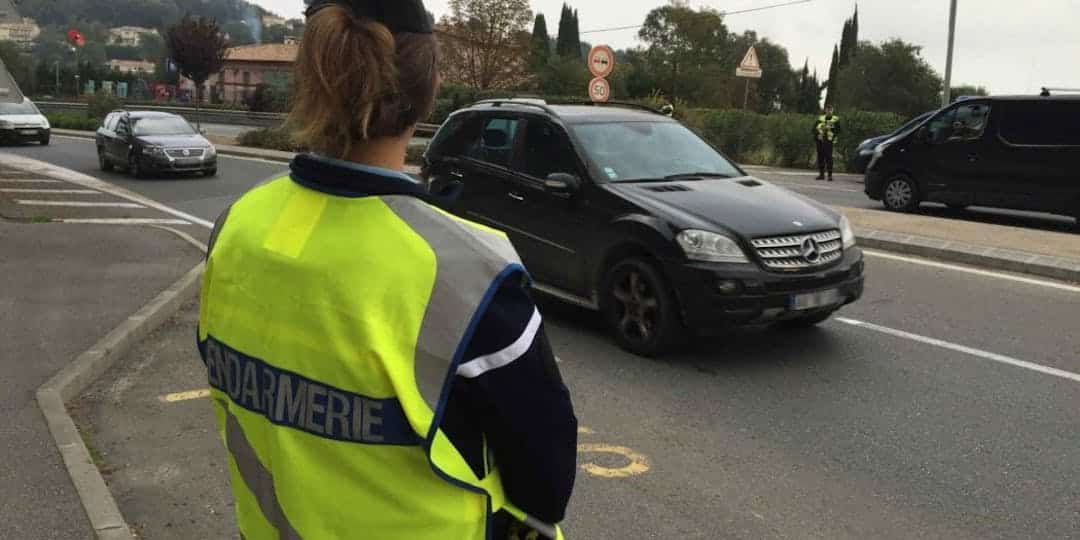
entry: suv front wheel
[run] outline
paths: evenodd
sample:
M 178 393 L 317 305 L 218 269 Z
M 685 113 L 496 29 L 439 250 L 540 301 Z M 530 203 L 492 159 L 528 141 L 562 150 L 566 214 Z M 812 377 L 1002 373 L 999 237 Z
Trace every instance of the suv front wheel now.
M 641 356 L 652 357 L 664 353 L 682 337 L 683 329 L 675 296 L 662 274 L 654 264 L 645 259 L 635 257 L 623 260 L 614 266 L 607 275 L 602 287 L 601 308 L 618 344 L 627 351 Z

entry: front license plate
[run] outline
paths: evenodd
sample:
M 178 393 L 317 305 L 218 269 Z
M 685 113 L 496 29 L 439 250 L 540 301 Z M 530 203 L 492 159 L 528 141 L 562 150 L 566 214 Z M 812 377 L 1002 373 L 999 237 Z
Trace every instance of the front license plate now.
M 25 129 L 27 130 L 20 130 L 21 135 L 36 135 L 38 134 L 37 130 L 29 129 Z
M 789 298 L 789 309 L 793 311 L 799 311 L 808 310 L 835 305 L 841 303 L 842 298 L 839 290 L 835 289 L 826 290 L 809 293 L 791 295 Z

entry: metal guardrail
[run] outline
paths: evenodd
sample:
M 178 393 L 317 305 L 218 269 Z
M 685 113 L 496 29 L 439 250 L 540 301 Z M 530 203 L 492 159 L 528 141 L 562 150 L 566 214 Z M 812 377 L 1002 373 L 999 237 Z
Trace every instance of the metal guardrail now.
M 280 126 L 285 120 L 286 115 L 279 113 L 275 113 L 214 109 L 201 109 L 200 115 L 201 121 L 205 123 L 241 126 L 249 126 L 257 128 L 271 128 Z M 34 101 L 39 109 L 46 113 L 86 113 L 88 105 L 82 102 L 44 101 Z M 195 107 L 154 105 L 132 105 L 132 109 L 166 112 L 179 115 L 190 121 L 195 121 L 196 113 Z M 417 128 L 417 136 L 424 137 L 432 137 L 441 125 L 435 124 L 419 124 Z

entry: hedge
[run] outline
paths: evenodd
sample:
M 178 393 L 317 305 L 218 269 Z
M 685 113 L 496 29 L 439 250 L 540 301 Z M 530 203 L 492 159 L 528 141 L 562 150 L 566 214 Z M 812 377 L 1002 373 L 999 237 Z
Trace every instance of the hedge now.
M 52 128 L 61 129 L 67 129 L 85 131 L 95 131 L 101 126 L 101 119 L 97 118 L 87 118 L 85 115 L 76 113 L 47 113 L 46 116 Z

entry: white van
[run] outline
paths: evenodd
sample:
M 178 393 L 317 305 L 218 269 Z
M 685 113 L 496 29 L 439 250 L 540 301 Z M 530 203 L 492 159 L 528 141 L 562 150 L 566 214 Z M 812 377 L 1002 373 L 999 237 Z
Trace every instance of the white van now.
M 23 98 L 22 102 L 6 102 L 0 99 L 0 140 L 5 143 L 20 142 L 38 142 L 43 145 L 49 145 L 51 133 L 51 126 L 46 118 L 28 98 Z

